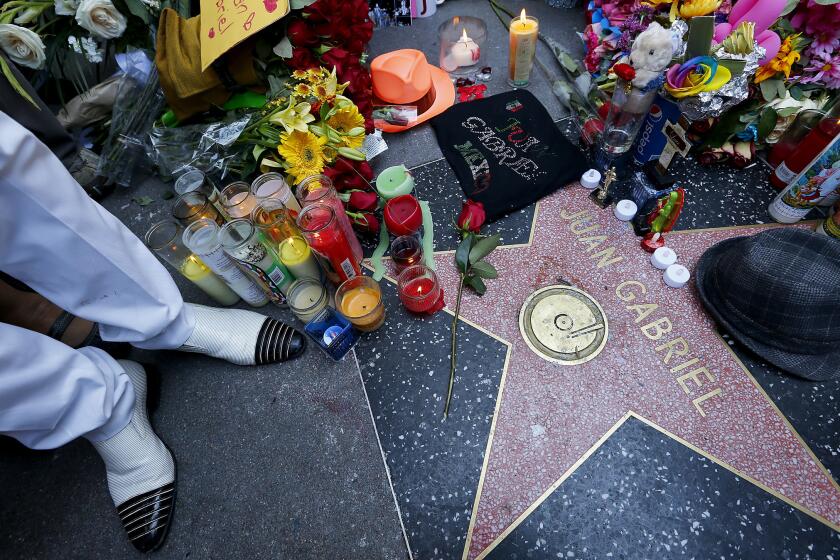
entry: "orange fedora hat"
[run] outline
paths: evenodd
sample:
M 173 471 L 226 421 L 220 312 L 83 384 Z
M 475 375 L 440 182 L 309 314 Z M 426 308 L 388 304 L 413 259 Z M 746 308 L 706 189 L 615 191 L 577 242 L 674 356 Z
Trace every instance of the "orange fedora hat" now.
M 406 125 L 384 123 L 379 127 L 385 132 L 399 132 L 413 127 L 441 113 L 455 103 L 455 88 L 448 74 L 443 70 L 428 63 L 425 56 L 421 51 L 413 49 L 402 49 L 383 54 L 375 58 L 371 64 L 371 73 L 375 98 L 374 105 L 417 105 L 418 116 L 416 120 Z

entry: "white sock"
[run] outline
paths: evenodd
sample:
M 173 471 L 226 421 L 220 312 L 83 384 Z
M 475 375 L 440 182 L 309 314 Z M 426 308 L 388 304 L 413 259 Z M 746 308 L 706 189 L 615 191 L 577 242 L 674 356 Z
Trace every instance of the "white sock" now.
M 105 462 L 108 486 L 115 506 L 118 506 L 131 498 L 154 490 L 174 481 L 175 475 L 174 461 L 169 451 L 151 428 L 146 409 L 146 396 L 147 388 L 145 371 L 141 365 L 135 362 L 124 360 L 117 360 L 131 380 L 135 394 L 135 402 L 131 421 L 118 433 L 109 439 L 98 442 L 91 442 Z
M 260 363 L 269 362 L 269 353 L 281 354 L 284 348 L 288 352 L 288 346 L 295 331 L 289 326 L 252 311 L 233 309 L 222 309 L 186 303 L 192 309 L 195 319 L 195 329 L 183 346 L 177 350 L 199 353 L 222 359 L 238 365 L 253 365 L 257 363 L 257 356 L 261 357 Z

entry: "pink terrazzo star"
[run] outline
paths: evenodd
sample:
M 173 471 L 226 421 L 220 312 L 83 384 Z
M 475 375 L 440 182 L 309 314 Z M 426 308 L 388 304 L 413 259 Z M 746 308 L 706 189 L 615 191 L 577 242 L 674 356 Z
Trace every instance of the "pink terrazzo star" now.
M 835 529 L 840 522 L 840 488 L 721 339 L 697 298 L 693 284 L 680 290 L 665 286 L 661 271 L 654 268 L 629 225 L 615 219 L 610 209 L 599 210 L 579 187 L 571 186 L 539 203 L 531 246 L 498 249 L 487 259 L 499 269 L 500 279 L 489 282 L 485 297 L 464 296 L 461 315 L 509 344 L 511 353 L 483 479 L 477 495 L 472 528 L 464 555 L 470 559 L 485 555 L 517 518 L 555 483 L 577 467 L 576 463 L 631 410 Z M 519 331 L 518 315 L 526 298 L 540 287 L 561 283 L 561 278 L 592 295 L 602 305 L 609 323 L 609 338 L 602 353 L 585 364 L 566 366 L 543 360 L 527 346 Z M 757 233 L 759 228 L 743 227 L 667 234 L 667 243 L 690 271 L 706 248 L 726 238 Z M 451 254 L 436 255 L 438 274 L 447 293 L 456 294 L 457 276 Z

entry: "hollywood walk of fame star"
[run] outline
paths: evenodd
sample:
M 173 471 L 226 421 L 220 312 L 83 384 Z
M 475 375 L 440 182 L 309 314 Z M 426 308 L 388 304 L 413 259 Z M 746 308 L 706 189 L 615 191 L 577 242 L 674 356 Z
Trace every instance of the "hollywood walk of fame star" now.
M 693 285 L 680 289 L 668 288 L 627 224 L 614 219 L 610 210 L 599 210 L 580 189 L 571 187 L 543 200 L 535 211 L 532 242 L 527 247 L 499 248 L 488 259 L 500 272 L 483 297 L 468 296 L 462 301 L 461 317 L 508 343 L 511 353 L 473 511 L 464 557 L 471 559 L 487 554 L 527 510 L 569 475 L 628 416 L 640 418 L 835 529 L 840 523 L 840 488 L 718 334 L 696 298 Z M 524 341 L 519 328 L 520 309 L 529 295 L 541 287 L 567 282 L 593 296 L 602 306 L 609 322 L 609 339 L 600 354 L 588 362 L 569 366 L 553 363 L 538 356 Z M 705 249 L 724 239 L 758 232 L 755 228 L 743 227 L 669 233 L 668 244 L 679 254 L 679 261 L 691 270 Z M 450 254 L 436 254 L 437 270 L 446 293 L 456 293 L 458 278 Z

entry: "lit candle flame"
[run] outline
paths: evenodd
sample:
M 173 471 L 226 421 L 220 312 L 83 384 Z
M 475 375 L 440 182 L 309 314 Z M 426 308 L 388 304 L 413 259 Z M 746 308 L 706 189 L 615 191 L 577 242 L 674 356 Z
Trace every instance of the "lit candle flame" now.
M 522 25 L 524 26 L 526 23 L 527 22 L 526 17 L 526 13 L 524 7 L 521 12 L 519 20 Z
M 468 36 L 465 28 L 462 28 L 462 32 L 461 41 L 465 42 L 465 43 L 470 40 Z

